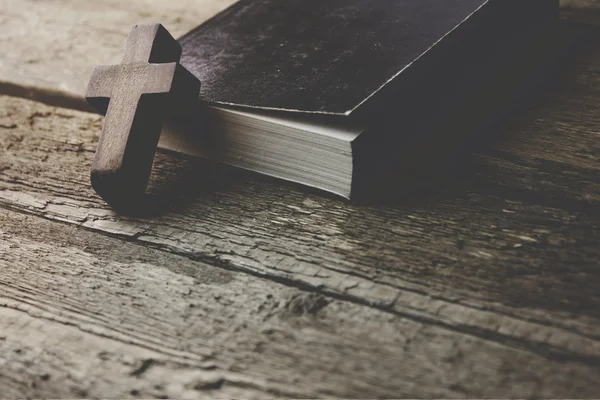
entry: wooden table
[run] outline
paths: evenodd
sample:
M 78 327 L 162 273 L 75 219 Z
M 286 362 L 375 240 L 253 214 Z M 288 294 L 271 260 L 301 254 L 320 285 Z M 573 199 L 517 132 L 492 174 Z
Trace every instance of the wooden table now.
M 51 103 L 0 95 L 0 397 L 82 398 L 319 397 L 503 397 L 599 397 L 600 391 L 600 55 L 599 26 L 581 28 L 591 32 L 572 55 L 571 67 L 533 108 L 511 119 L 494 144 L 479 149 L 453 179 L 427 193 L 381 204 L 353 204 L 304 188 L 204 161 L 160 151 L 151 178 L 154 207 L 135 217 L 116 216 L 90 189 L 89 172 L 102 118 L 86 111 L 78 93 L 85 85 L 91 65 L 118 61 L 122 42 L 131 24 L 161 20 L 178 36 L 229 3 L 205 0 L 189 12 L 181 12 L 194 1 L 155 2 L 153 9 L 140 0 L 117 7 L 66 0 L 48 2 L 1 0 L 3 29 L 10 33 L 0 41 L 4 55 L 0 65 L 1 92 Z M 570 11 L 569 15 L 595 21 L 592 11 Z

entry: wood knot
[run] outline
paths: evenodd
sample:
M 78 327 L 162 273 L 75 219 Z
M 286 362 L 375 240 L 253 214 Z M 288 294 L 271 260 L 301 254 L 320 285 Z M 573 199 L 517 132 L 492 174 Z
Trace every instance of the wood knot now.
M 323 296 L 319 294 L 315 293 L 301 293 L 293 296 L 285 305 L 285 309 L 292 313 L 296 315 L 311 314 L 315 314 L 321 310 L 329 304 L 329 300 Z

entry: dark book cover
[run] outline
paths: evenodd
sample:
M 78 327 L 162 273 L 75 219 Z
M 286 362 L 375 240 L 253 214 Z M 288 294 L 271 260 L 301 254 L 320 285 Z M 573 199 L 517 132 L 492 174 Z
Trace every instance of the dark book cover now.
M 555 31 L 559 0 L 241 0 L 180 38 L 183 49 L 182 63 L 202 81 L 200 99 L 211 105 L 260 115 L 265 112 L 285 119 L 298 118 L 315 124 L 328 123 L 351 127 L 361 133 L 350 140 L 351 150 L 350 182 L 341 191 L 326 189 L 353 199 L 398 187 L 402 193 L 429 181 L 422 173 L 428 169 L 439 170 L 463 157 L 469 141 L 477 135 L 490 135 L 496 122 L 525 105 L 528 96 L 552 69 L 546 60 L 551 60 L 553 38 L 548 40 L 547 33 Z M 226 159 L 232 164 L 322 188 L 324 184 L 244 164 L 234 157 Z M 305 161 L 311 157 L 306 153 L 297 157 Z M 326 161 L 312 159 L 318 166 Z
M 505 24 L 507 30 L 529 12 L 546 12 L 543 4 L 558 4 L 555 0 L 241 0 L 179 39 L 183 49 L 182 64 L 202 80 L 201 97 L 209 103 L 294 111 L 349 115 L 373 98 L 379 96 L 382 89 L 392 86 L 419 60 L 430 53 L 433 58 L 447 50 L 448 44 L 460 45 L 464 41 L 473 41 L 477 36 L 486 37 L 476 29 L 489 29 L 490 22 Z

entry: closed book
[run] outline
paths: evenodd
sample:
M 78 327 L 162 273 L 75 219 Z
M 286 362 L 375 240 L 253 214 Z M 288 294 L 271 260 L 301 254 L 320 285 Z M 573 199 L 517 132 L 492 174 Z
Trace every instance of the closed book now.
M 531 69 L 526 56 L 535 51 L 557 19 L 558 0 L 241 0 L 179 39 L 183 49 L 182 64 L 201 80 L 201 104 L 194 111 L 200 122 L 190 131 L 173 125 L 162 135 L 161 146 L 173 150 L 206 157 L 250 170 L 325 190 L 350 199 L 366 183 L 390 179 L 381 177 L 410 172 L 411 159 L 429 149 L 443 151 L 446 144 L 464 141 L 464 122 L 481 122 L 492 107 L 503 107 L 494 98 L 512 95 L 505 90 L 517 71 Z

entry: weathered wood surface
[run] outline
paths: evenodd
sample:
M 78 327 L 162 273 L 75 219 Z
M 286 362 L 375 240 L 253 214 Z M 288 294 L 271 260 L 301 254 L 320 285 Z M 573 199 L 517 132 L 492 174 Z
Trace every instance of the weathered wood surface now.
M 562 12 L 562 18 L 569 21 L 573 22 L 589 24 L 600 25 L 600 0 L 561 0 Z
M 90 189 L 88 175 L 101 124 L 100 116 L 5 96 L 1 98 L 0 203 L 4 249 L 0 254 L 3 271 L 1 317 L 6 330 L 0 357 L 13 369 L 2 373 L 2 386 L 14 396 L 118 396 L 138 394 L 198 397 L 207 394 L 189 387 L 210 388 L 212 396 L 263 396 L 267 393 L 285 396 L 500 397 L 594 397 L 600 392 L 600 274 L 600 114 L 600 48 L 592 42 L 575 62 L 575 69 L 538 107 L 512 122 L 494 144 L 473 156 L 469 168 L 429 196 L 418 195 L 413 202 L 389 200 L 383 204 L 355 205 L 222 166 L 160 152 L 151 178 L 153 206 L 137 217 L 118 217 Z M 308 314 L 299 319 L 279 316 L 295 296 L 308 300 Z
M 0 92 L 40 100 L 51 104 L 81 109 L 88 109 L 83 97 L 93 66 L 104 64 L 117 64 L 121 57 L 124 39 L 132 25 L 148 23 L 161 23 L 177 38 L 234 2 L 236 0 L 130 0 L 126 1 L 114 0 L 90 1 L 68 0 L 39 1 L 35 0 L 0 0 L 0 22 L 2 29 L 0 44 L 3 53 L 0 59 Z M 600 9 L 600 3 L 596 0 L 560 0 L 564 7 L 589 10 Z M 573 17 L 581 20 L 581 12 Z
M 40 1 L 34 0 L 0 0 L 0 22 L 3 32 L 0 36 L 0 48 L 3 54 L 0 58 L 0 92 L 44 100 L 53 104 L 79 108 L 87 108 L 83 97 L 92 69 L 95 65 L 116 64 L 121 60 L 124 42 L 131 27 L 136 24 L 161 23 L 177 38 L 234 2 L 234 0 L 178 0 L 174 1 L 152 0 L 113 0 L 91 1 L 67 0 Z
M 512 332 L 483 335 L 454 329 L 424 318 L 403 317 L 341 299 L 337 300 L 235 271 L 212 267 L 185 255 L 179 255 L 24 214 L 4 209 L 0 211 L 0 263 L 3 272 L 0 278 L 0 357 L 1 363 L 0 386 L 3 398 L 42 397 L 162 398 L 235 397 L 245 398 L 342 396 L 347 397 L 449 397 L 592 396 L 598 391 L 595 341 L 576 333 L 532 324 L 528 335 L 539 335 L 537 348 L 527 339 L 517 339 L 524 324 L 516 322 L 503 328 Z M 589 345 L 585 358 L 576 357 L 577 349 L 565 349 L 577 339 Z M 548 350 L 551 334 L 563 349 Z
M 387 199 L 383 204 L 353 205 L 303 189 L 215 164 L 159 152 L 151 180 L 152 206 L 136 217 L 117 216 L 89 188 L 89 172 L 101 125 L 101 116 L 5 96 L 0 97 L 0 392 L 2 398 L 43 397 L 170 397 L 174 398 L 229 397 L 254 398 L 273 397 L 598 397 L 600 368 L 600 203 L 600 46 L 591 42 L 573 64 L 575 68 L 535 109 L 514 120 L 494 143 L 482 149 L 450 181 L 427 194 L 415 194 L 412 201 Z M 175 11 L 184 2 L 136 2 L 0 1 L 5 32 L 0 46 L 8 56 L 0 58 L 0 92 L 25 94 L 32 89 L 41 100 L 81 107 L 80 97 L 92 65 L 119 61 L 125 34 L 133 23 L 162 21 L 179 35 L 227 3 L 208 2 L 191 10 L 199 15 Z M 103 42 L 92 52 L 88 47 L 99 40 Z M 111 22 L 95 29 L 101 19 Z
M 597 0 L 560 0 L 561 7 L 567 8 L 586 9 L 590 10 L 595 9 L 600 9 L 600 2 Z

